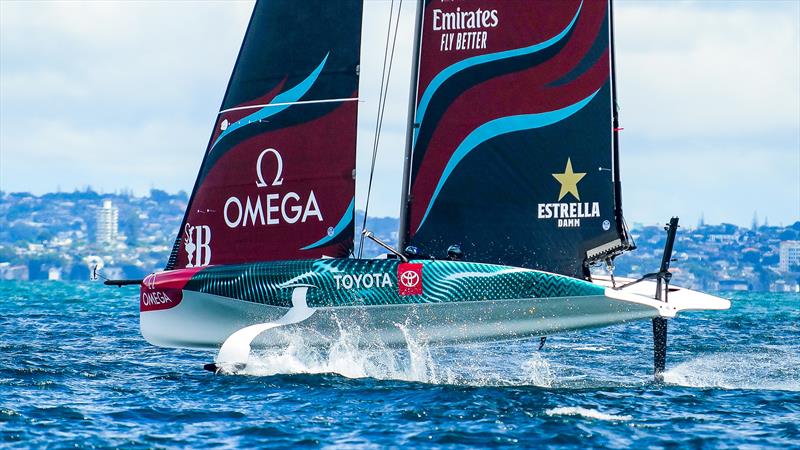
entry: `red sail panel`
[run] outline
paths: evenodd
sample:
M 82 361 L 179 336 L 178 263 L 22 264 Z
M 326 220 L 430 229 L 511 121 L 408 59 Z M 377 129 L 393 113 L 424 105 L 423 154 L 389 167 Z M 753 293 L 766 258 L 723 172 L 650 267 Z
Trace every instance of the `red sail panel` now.
M 353 236 L 358 79 L 362 2 L 354 0 L 331 2 L 324 0 L 275 0 L 256 4 L 181 227 L 166 268 L 181 268 L 275 260 L 346 256 L 353 250 Z
M 588 250 L 618 239 L 613 193 L 609 21 L 608 0 L 477 0 L 444 2 L 426 1 L 421 42 L 408 226 L 409 242 L 426 254 L 444 258 L 449 245 L 460 244 L 468 260 L 528 267 L 579 276 Z

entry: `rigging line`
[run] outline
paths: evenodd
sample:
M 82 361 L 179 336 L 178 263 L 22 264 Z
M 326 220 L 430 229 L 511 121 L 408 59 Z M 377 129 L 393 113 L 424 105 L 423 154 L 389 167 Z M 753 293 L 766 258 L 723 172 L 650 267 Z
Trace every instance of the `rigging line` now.
M 364 224 L 366 226 L 367 214 L 368 210 L 372 184 L 381 134 L 383 120 L 385 116 L 385 108 L 388 97 L 388 88 L 392 70 L 399 26 L 400 17 L 402 9 L 403 0 L 400 0 L 397 15 L 395 19 L 395 27 L 392 42 L 392 47 L 389 56 L 389 63 L 386 75 L 386 79 L 384 93 L 380 106 L 378 124 L 376 132 L 370 174 L 370 178 L 368 192 L 367 203 L 365 207 Z
M 359 246 L 358 258 L 362 258 L 365 237 L 363 232 L 366 228 L 371 193 L 371 189 L 374 177 L 374 171 L 380 139 L 380 133 L 382 126 L 388 90 L 388 85 L 393 64 L 393 56 L 395 51 L 403 0 L 400 0 L 396 17 L 394 17 L 394 0 L 392 0 L 390 6 L 390 13 L 384 54 L 381 83 L 378 104 L 378 111 L 376 122 L 375 134 L 373 140 L 373 148 L 367 194 Z M 391 35 L 393 16 L 395 21 L 394 32 L 392 38 L 391 52 L 389 52 L 389 39 Z M 387 53 L 389 63 L 387 68 Z
M 374 166 L 377 136 L 380 122 L 380 107 L 384 94 L 385 89 L 386 67 L 392 21 L 394 13 L 394 0 L 391 0 L 390 7 L 390 13 L 387 26 L 387 35 L 385 40 L 385 44 L 381 79 L 379 95 L 377 106 L 378 110 L 376 116 L 375 134 L 373 137 L 373 146 L 372 165 Z M 372 180 L 372 169 L 368 185 L 368 190 L 363 221 L 360 236 L 358 258 L 362 258 L 364 241 L 365 237 L 363 232 L 366 228 L 367 216 Z
M 377 137 L 379 132 L 381 111 L 381 105 L 387 89 L 386 76 L 386 66 L 389 43 L 392 21 L 394 13 L 394 0 L 391 0 L 389 20 L 387 24 L 387 34 L 385 42 L 384 54 L 380 90 L 377 107 L 378 109 L 376 117 L 375 133 L 373 137 L 373 151 L 370 175 L 364 217 L 362 223 L 362 229 L 359 246 L 359 251 L 358 258 L 362 257 L 365 238 L 363 232 L 366 228 L 367 216 L 371 191 L 372 179 L 372 171 L 376 159 L 377 143 Z M 398 20 L 399 18 L 399 10 L 398 12 Z

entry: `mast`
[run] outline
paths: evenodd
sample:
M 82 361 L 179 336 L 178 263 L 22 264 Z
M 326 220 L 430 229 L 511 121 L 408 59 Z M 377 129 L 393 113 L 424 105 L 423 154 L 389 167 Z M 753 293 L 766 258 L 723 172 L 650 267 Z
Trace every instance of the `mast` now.
M 613 0 L 609 0 L 609 17 L 610 51 L 611 84 L 612 100 L 612 116 L 613 138 L 613 154 L 612 158 L 613 166 L 613 181 L 615 202 L 614 203 L 614 211 L 618 233 L 623 242 L 623 245 L 627 248 L 628 244 L 627 233 L 625 229 L 622 208 L 622 197 L 619 150 L 619 116 L 617 98 L 616 80 L 614 24 L 613 7 Z
M 407 225 L 409 216 L 410 196 L 410 184 L 414 137 L 415 130 L 418 125 L 415 123 L 416 109 L 416 102 L 418 86 L 420 52 L 422 25 L 425 0 L 416 0 L 416 10 L 411 73 L 411 78 L 409 90 L 409 97 L 405 148 L 401 196 L 398 238 L 398 249 L 402 253 L 409 238 Z

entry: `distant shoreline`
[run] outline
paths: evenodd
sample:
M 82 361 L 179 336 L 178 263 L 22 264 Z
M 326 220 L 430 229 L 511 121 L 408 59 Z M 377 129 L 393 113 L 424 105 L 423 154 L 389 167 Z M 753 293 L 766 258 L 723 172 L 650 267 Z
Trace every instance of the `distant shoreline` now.
M 0 280 L 87 280 L 94 265 L 100 266 L 105 276 L 112 278 L 141 278 L 164 266 L 177 234 L 189 197 L 184 191 L 173 194 L 153 188 L 147 196 L 134 196 L 129 192 L 103 194 L 87 189 L 83 191 L 50 193 L 37 196 L 29 193 L 0 193 Z M 675 284 L 707 291 L 743 291 L 799 292 L 800 285 L 800 250 L 792 250 L 800 245 L 800 221 L 785 227 L 753 224 L 750 228 L 729 224 L 683 226 L 679 231 L 675 249 L 676 262 L 672 266 Z M 645 225 L 635 223 L 631 231 L 638 248 L 615 260 L 615 275 L 636 277 L 655 270 L 663 248 L 664 237 L 663 224 Z M 369 217 L 368 228 L 386 242 L 397 242 L 398 219 L 393 217 Z M 364 257 L 372 257 L 383 252 L 376 246 L 365 247 Z M 356 211 L 358 224 L 363 220 L 363 211 Z

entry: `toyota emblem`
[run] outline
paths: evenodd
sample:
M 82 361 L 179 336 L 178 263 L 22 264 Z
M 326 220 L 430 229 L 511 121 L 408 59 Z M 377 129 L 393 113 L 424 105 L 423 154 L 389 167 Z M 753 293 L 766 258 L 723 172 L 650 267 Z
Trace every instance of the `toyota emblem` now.
M 409 270 L 401 274 L 400 283 L 404 286 L 410 288 L 416 287 L 420 281 L 420 277 L 415 271 Z

